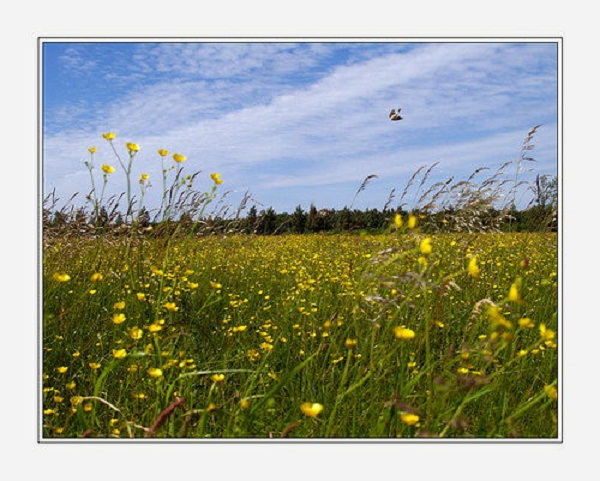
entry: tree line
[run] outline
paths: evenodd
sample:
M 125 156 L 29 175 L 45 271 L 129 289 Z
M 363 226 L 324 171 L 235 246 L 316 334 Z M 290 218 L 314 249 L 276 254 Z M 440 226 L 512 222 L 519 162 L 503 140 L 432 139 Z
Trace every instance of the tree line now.
M 414 210 L 410 212 L 400 209 L 382 209 L 373 208 L 362 210 L 345 207 L 341 209 L 317 208 L 313 203 L 306 211 L 299 204 L 293 212 L 277 212 L 271 207 L 259 209 L 253 204 L 248 210 L 246 215 L 236 218 L 209 216 L 198 222 L 185 213 L 177 220 L 153 222 L 147 211 L 142 211 L 134 227 L 159 235 L 173 232 L 202 234 L 219 233 L 232 233 L 264 235 L 327 233 L 384 233 L 394 229 L 394 218 L 398 214 L 405 220 L 410 215 L 417 216 L 419 229 L 425 233 L 448 232 L 525 232 L 558 231 L 558 220 L 555 206 L 539 204 L 520 210 L 513 206 L 509 209 L 489 209 L 479 212 L 449 208 L 436 212 Z M 43 225 L 46 230 L 61 230 L 75 227 L 82 232 L 89 230 L 111 232 L 125 231 L 132 228 L 124 223 L 122 216 L 109 217 L 107 212 L 101 212 L 96 223 L 92 226 L 84 212 L 76 211 L 69 216 L 59 212 L 45 213 Z

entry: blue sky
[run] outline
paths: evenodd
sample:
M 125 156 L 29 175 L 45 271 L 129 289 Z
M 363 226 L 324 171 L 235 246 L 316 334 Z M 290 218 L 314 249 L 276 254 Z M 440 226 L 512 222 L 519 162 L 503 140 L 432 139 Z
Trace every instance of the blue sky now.
M 522 172 L 524 180 L 538 174 L 557 174 L 557 129 L 558 51 L 556 42 L 376 42 L 196 41 L 125 42 L 45 40 L 42 52 L 42 83 L 43 183 L 46 194 L 54 189 L 64 201 L 77 191 L 80 199 L 91 190 L 87 167 L 88 147 L 98 147 L 94 162 L 99 185 L 101 164 L 108 163 L 118 168 L 107 185 L 107 196 L 124 191 L 124 176 L 102 132 L 116 131 L 115 146 L 126 156 L 125 142 L 136 142 L 142 147 L 134 162 L 132 178 L 148 172 L 153 185 L 145 196 L 148 207 L 158 206 L 162 184 L 158 148 L 187 155 L 186 172 L 201 171 L 195 188 L 207 190 L 211 187 L 210 172 L 219 172 L 224 180 L 221 190 L 231 191 L 228 200 L 235 204 L 247 191 L 264 206 L 290 212 L 296 207 L 340 208 L 351 204 L 356 190 L 367 175 L 377 175 L 355 201 L 355 208 L 383 208 L 393 188 L 399 196 L 411 175 L 421 166 L 437 163 L 429 183 L 450 178 L 465 179 L 478 167 L 489 167 L 489 176 L 505 162 L 519 158 L 523 138 L 534 125 L 542 124 L 536 135 L 530 172 Z M 388 121 L 389 109 L 402 107 L 403 121 Z M 521 202 L 529 199 L 523 188 Z

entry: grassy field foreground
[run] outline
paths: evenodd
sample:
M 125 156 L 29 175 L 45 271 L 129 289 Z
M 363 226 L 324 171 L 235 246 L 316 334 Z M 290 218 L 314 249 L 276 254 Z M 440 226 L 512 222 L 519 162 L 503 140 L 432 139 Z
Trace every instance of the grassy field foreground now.
M 555 438 L 558 434 L 557 351 L 558 347 L 557 234 L 455 234 L 427 236 L 416 231 L 384 235 L 223 236 L 170 238 L 122 237 L 61 237 L 45 240 L 43 255 L 42 384 L 42 437 L 47 438 L 492 438 Z

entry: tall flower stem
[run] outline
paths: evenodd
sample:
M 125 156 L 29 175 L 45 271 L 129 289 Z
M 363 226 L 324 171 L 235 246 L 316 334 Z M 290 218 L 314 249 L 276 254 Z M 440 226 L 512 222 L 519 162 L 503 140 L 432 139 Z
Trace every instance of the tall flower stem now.
M 93 165 L 93 160 L 94 152 L 90 151 L 90 160 L 84 162 L 89 171 L 92 189 L 90 194 L 91 198 L 90 199 L 93 204 L 94 212 L 94 221 L 96 221 L 98 217 L 99 208 L 97 195 L 93 173 L 94 166 Z
M 132 209 L 131 186 L 131 170 L 134 157 L 139 150 L 139 145 L 131 143 L 127 143 L 126 145 L 128 149 L 129 160 L 126 166 L 124 163 L 114 145 L 113 140 L 116 136 L 116 134 L 112 132 L 102 135 L 109 143 L 118 161 L 126 175 L 126 186 L 127 204 L 126 219 L 129 218 L 133 221 Z
M 160 149 L 156 152 L 159 154 L 161 161 L 162 185 L 162 193 L 161 204 L 159 212 L 159 216 L 162 215 L 163 222 L 166 218 L 166 204 L 167 188 L 166 184 L 168 172 L 168 169 L 165 169 L 164 159 L 170 152 L 166 149 Z
M 165 211 L 166 207 L 165 205 L 166 201 L 167 189 L 166 187 L 167 171 L 164 166 L 164 156 L 161 156 L 162 181 L 162 187 L 163 185 L 162 193 L 161 208 L 161 212 L 163 212 L 163 220 L 165 220 L 164 214 L 166 213 Z

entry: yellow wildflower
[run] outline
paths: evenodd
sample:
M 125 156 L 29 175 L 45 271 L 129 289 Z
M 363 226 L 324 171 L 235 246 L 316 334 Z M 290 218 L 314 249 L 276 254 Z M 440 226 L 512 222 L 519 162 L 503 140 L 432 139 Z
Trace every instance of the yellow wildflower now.
M 315 403 L 305 402 L 300 407 L 300 408 L 304 415 L 308 416 L 309 417 L 315 417 L 319 415 L 323 410 L 323 405 L 319 403 Z
M 90 278 L 91 281 L 94 282 L 99 282 L 103 280 L 103 276 L 101 273 L 95 272 L 97 273 L 92 274 Z
M 139 301 L 143 301 L 146 300 L 146 296 L 145 293 L 137 292 L 139 293 L 136 293 L 137 298 Z
M 403 220 L 401 214 L 397 213 L 394 217 L 394 226 L 396 229 L 400 229 L 401 228 L 403 224 Z
M 211 380 L 214 382 L 223 382 L 225 378 L 225 375 L 223 374 L 214 374 L 211 376 Z
M 102 134 L 102 136 L 105 140 L 109 141 L 114 139 L 116 137 L 116 133 L 112 132 L 107 132 L 109 133 Z
M 134 327 L 132 327 L 129 332 L 131 338 L 135 340 L 139 340 L 143 335 L 143 330 L 136 326 Z
M 179 307 L 173 302 L 165 302 L 163 305 L 164 308 L 168 311 L 178 311 L 179 309 Z
M 60 273 L 55 273 L 53 276 L 54 279 L 59 282 L 67 282 L 71 279 L 69 275 L 65 273 L 59 274 Z
M 394 332 L 395 330 L 395 336 L 400 339 L 411 339 L 415 337 L 415 333 L 413 330 L 409 329 L 404 326 L 397 326 L 399 327 L 395 327 Z
M 127 355 L 127 351 L 124 349 L 113 349 L 112 354 L 113 352 L 113 357 L 115 357 L 117 359 L 122 359 L 126 357 Z
M 518 322 L 519 326 L 527 328 L 533 328 L 535 324 L 534 324 L 533 320 L 527 317 L 526 317 L 519 319 L 519 321 Z
M 478 266 L 478 261 L 476 256 L 475 256 L 470 259 L 468 266 L 468 274 L 472 277 L 476 278 L 479 277 L 480 273 L 480 269 Z
M 428 238 L 423 239 L 420 244 L 420 251 L 423 255 L 427 255 L 431 254 L 432 250 L 432 241 L 431 237 L 426 237 Z
M 59 373 L 63 373 L 67 372 L 68 368 L 69 367 L 62 366 L 60 367 L 59 367 L 55 370 Z
M 126 316 L 122 313 L 115 313 L 112 318 L 112 322 L 115 324 L 121 324 L 126 320 Z
M 175 160 L 175 162 L 181 163 L 187 160 L 187 157 L 183 155 L 176 153 L 171 157 Z
M 148 326 L 148 330 L 151 332 L 157 332 L 162 330 L 162 325 L 159 323 L 154 323 Z
M 179 309 L 179 307 L 173 302 L 167 302 L 163 304 L 163 308 L 164 307 L 169 311 L 178 311 Z
M 96 370 L 100 368 L 101 366 L 101 364 L 99 363 L 91 362 L 87 365 L 93 370 Z
M 156 152 L 162 157 L 166 157 L 168 155 L 169 151 L 165 149 L 160 149 Z
M 350 349 L 354 349 L 357 345 L 357 339 L 353 339 L 349 338 L 347 340 L 346 338 L 345 344 L 346 348 Z
M 126 304 L 125 303 L 124 301 L 118 301 L 120 302 L 116 302 L 113 306 L 114 309 L 120 310 L 124 309 Z
M 512 328 L 512 323 L 504 318 L 504 317 L 501 313 L 501 308 L 495 305 L 491 305 L 487 307 L 487 314 L 490 319 L 495 326 L 501 326 L 509 329 Z
M 223 182 L 223 180 L 221 178 L 221 174 L 215 173 L 211 173 L 210 176 L 216 185 L 222 184 Z
M 519 290 L 519 286 L 520 282 L 517 281 L 511 285 L 508 295 L 508 300 L 512 302 L 518 303 L 522 303 L 523 301 L 520 294 Z
M 110 174 L 115 172 L 115 168 L 113 166 L 106 164 L 102 164 L 101 168 L 104 173 L 106 174 Z
M 557 388 L 553 385 L 547 385 L 545 386 L 544 387 L 544 391 L 547 396 L 552 400 L 556 400 L 558 396 Z
M 139 151 L 140 147 L 138 144 L 132 143 L 126 143 L 126 145 L 127 149 L 131 152 L 135 152 Z
M 402 422 L 410 426 L 417 424 L 421 418 L 417 415 L 412 413 L 404 412 L 406 413 L 402 413 L 400 417 Z
M 417 226 L 417 222 L 418 220 L 416 216 L 411 214 L 408 219 L 408 227 L 409 229 L 413 229 Z
M 95 147 L 91 147 L 87 149 L 89 150 L 88 151 L 93 154 L 97 151 L 97 148 Z
M 548 329 L 547 329 L 546 325 L 542 323 L 542 324 L 539 325 L 540 335 L 541 339 L 545 341 L 552 341 L 556 336 L 556 335 L 555 331 Z
M 162 377 L 163 373 L 161 369 L 159 368 L 149 368 L 147 371 L 147 372 L 149 376 L 154 378 L 158 378 Z

